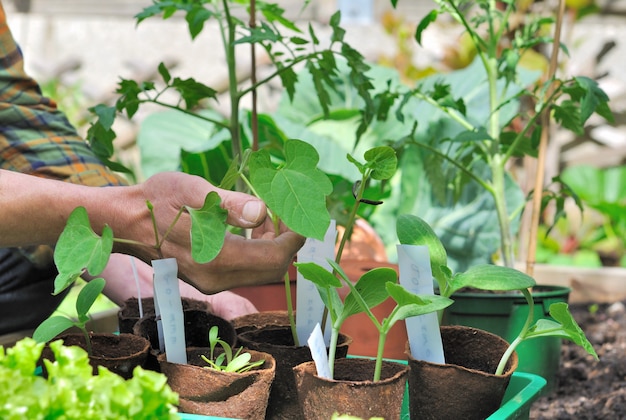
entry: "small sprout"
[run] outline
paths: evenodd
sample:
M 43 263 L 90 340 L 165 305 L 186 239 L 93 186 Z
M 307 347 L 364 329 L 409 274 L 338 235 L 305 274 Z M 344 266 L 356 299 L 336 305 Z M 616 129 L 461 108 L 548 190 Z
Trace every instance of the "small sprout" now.
M 203 355 L 200 356 L 209 366 L 204 367 L 226 372 L 243 373 L 255 368 L 263 365 L 264 360 L 259 360 L 254 362 L 250 362 L 251 358 L 251 354 L 247 352 L 243 352 L 241 346 L 234 354 L 230 345 L 218 337 L 218 326 L 212 326 L 209 332 L 210 358 Z M 221 346 L 224 351 L 215 357 L 215 350 L 217 345 Z
M 67 317 L 58 315 L 50 317 L 42 322 L 33 333 L 33 338 L 38 342 L 49 342 L 63 332 L 73 327 L 80 329 L 85 339 L 88 354 L 92 356 L 92 349 L 90 335 L 86 328 L 86 324 L 90 319 L 88 313 L 97 298 L 104 288 L 106 281 L 100 277 L 89 282 L 82 288 L 77 297 L 76 302 L 77 321 Z

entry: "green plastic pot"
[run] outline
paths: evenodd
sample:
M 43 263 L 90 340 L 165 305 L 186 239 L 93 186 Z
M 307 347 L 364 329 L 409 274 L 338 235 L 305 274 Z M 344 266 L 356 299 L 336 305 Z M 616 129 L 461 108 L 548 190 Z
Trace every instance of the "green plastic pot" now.
M 470 326 L 488 331 L 500 336 L 509 342 L 513 341 L 522 329 L 528 315 L 529 307 L 524 297 L 517 293 L 499 293 L 457 292 L 452 297 L 454 303 L 444 311 L 443 323 L 449 325 L 461 325 Z M 516 350 L 519 357 L 519 365 L 517 371 L 535 374 L 541 376 L 546 379 L 547 383 L 543 394 L 551 393 L 556 384 L 556 375 L 560 366 L 561 339 L 557 337 L 543 337 L 528 340 L 520 344 Z M 532 294 L 535 306 L 533 323 L 540 319 L 550 319 L 549 308 L 553 303 L 562 302 L 567 303 L 571 289 L 567 287 L 557 286 L 535 286 Z

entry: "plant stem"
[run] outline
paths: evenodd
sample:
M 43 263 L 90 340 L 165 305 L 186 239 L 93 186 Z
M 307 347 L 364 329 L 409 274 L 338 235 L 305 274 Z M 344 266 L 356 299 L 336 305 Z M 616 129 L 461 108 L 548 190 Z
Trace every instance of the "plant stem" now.
M 523 289 L 522 292 L 527 302 L 529 310 L 527 318 L 524 325 L 522 329 L 516 338 L 510 345 L 505 352 L 502 357 L 499 363 L 495 373 L 497 375 L 502 375 L 507 364 L 516 347 L 525 339 L 528 332 L 534 320 L 534 301 L 532 297 L 531 292 L 527 289 Z
M 331 331 L 331 335 L 330 342 L 328 350 L 329 351 L 328 358 L 329 367 L 331 378 L 334 378 L 334 367 L 336 355 L 336 347 L 338 342 L 339 332 L 339 328 L 334 328 L 334 325 Z
M 84 336 L 86 349 L 88 356 L 92 356 L 93 355 L 93 351 L 90 334 L 87 330 L 85 325 L 84 324 L 82 325 L 77 325 L 81 331 L 83 335 Z
M 383 328 L 379 328 L 379 338 L 377 352 L 373 381 L 375 382 L 380 380 L 381 376 L 383 356 L 387 333 Z
M 241 152 L 239 118 L 239 107 L 240 95 L 238 91 L 238 84 L 236 72 L 235 37 L 235 25 L 232 18 L 227 0 L 223 0 L 222 2 L 225 15 L 225 19 L 227 27 L 224 36 L 224 43 L 228 72 L 230 104 L 230 126 L 232 150 L 233 159 L 241 160 Z

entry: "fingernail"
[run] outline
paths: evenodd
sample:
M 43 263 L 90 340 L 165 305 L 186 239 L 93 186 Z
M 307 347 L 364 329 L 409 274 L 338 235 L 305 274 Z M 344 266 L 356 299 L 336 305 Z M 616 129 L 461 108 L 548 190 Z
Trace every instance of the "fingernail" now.
M 243 208 L 242 215 L 244 220 L 251 223 L 257 223 L 261 219 L 264 208 L 264 206 L 262 202 L 255 200 L 251 200 L 246 203 Z

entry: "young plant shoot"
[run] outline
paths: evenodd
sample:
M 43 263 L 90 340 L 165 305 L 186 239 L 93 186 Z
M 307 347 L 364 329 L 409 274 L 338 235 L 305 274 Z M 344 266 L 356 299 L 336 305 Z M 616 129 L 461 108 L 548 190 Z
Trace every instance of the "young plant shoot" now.
M 149 201 L 147 205 L 153 220 L 155 239 L 154 245 L 145 244 L 114 237 L 112 230 L 108 225 L 104 227 L 101 235 L 96 234 L 90 224 L 86 209 L 79 206 L 71 213 L 55 248 L 54 259 L 58 272 L 54 284 L 54 293 L 58 294 L 72 284 L 85 272 L 95 275 L 100 274 L 106 266 L 112 251 L 114 242 L 136 243 L 148 247 L 153 246 L 162 258 L 161 247 L 169 232 L 185 210 L 191 216 L 191 256 L 199 263 L 209 262 L 218 254 L 222 247 L 226 230 L 226 211 L 220 207 L 220 196 L 212 191 L 205 198 L 204 206 L 200 209 L 185 207 L 181 209 L 162 237 L 157 230 L 153 207 Z M 73 326 L 78 327 L 84 334 L 88 351 L 91 356 L 91 340 L 85 326 L 89 318 L 87 313 L 104 288 L 106 281 L 100 277 L 87 283 L 80 292 L 76 300 L 77 321 L 61 316 L 52 316 L 40 324 L 33 335 L 36 340 L 45 342 L 49 341 L 62 332 Z
M 329 261 L 334 272 L 330 272 L 316 263 L 296 263 L 298 270 L 304 277 L 315 284 L 323 301 L 331 320 L 331 337 L 328 359 L 331 375 L 333 375 L 337 342 L 340 328 L 348 317 L 362 312 L 366 313 L 379 332 L 379 341 L 377 350 L 376 365 L 373 380 L 378 382 L 381 373 L 383 354 L 387 333 L 396 322 L 410 316 L 414 316 L 432 312 L 445 308 L 452 302 L 448 299 L 440 296 L 419 296 L 410 293 L 397 283 L 397 276 L 395 270 L 388 268 L 376 268 L 366 272 L 354 285 L 340 266 L 341 255 L 346 242 L 349 238 L 357 216 L 359 203 L 376 204 L 380 203 L 370 203 L 362 196 L 370 179 L 387 180 L 395 173 L 397 162 L 395 151 L 391 147 L 383 146 L 368 150 L 364 156 L 366 163 L 361 163 L 348 154 L 348 159 L 357 167 L 362 175 L 362 179 L 355 184 L 355 203 L 348 219 L 345 232 L 340 243 L 335 261 Z M 388 317 L 379 322 L 370 310 L 391 297 L 396 301 L 397 305 Z M 343 302 L 340 297 L 338 290 L 344 284 L 351 289 Z
M 251 358 L 251 354 L 247 352 L 242 352 L 242 346 L 233 354 L 233 350 L 229 344 L 218 337 L 219 332 L 217 326 L 212 326 L 209 332 L 209 337 L 210 353 L 209 358 L 202 354 L 201 358 L 210 366 L 206 367 L 217 370 L 227 372 L 243 373 L 260 366 L 264 364 L 264 360 L 259 360 L 255 362 L 250 362 Z M 217 345 L 222 346 L 223 352 L 216 356 L 215 351 Z
M 438 284 L 440 295 L 449 297 L 459 290 L 467 287 L 490 291 L 520 291 L 528 302 L 529 310 L 527 319 L 521 331 L 504 354 L 495 373 L 498 375 L 502 374 L 511 355 L 515 349 L 522 341 L 537 337 L 554 336 L 568 339 L 581 346 L 590 354 L 597 359 L 597 355 L 591 344 L 570 313 L 567 304 L 562 302 L 552 304 L 549 309 L 550 315 L 554 320 L 539 319 L 533 326 L 534 308 L 534 302 L 529 289 L 536 285 L 535 280 L 531 277 L 515 269 L 507 267 L 487 264 L 476 265 L 463 272 L 453 274 L 447 265 L 447 255 L 445 249 L 437 236 L 430 226 L 421 218 L 411 215 L 401 215 L 397 221 L 397 233 L 401 244 L 420 245 L 428 246 L 431 257 L 431 268 L 434 278 Z
M 90 319 L 88 313 L 97 298 L 105 287 L 105 280 L 102 278 L 98 278 L 89 282 L 83 286 L 78 295 L 76 301 L 76 306 L 77 320 L 64 316 L 58 315 L 52 316 L 42 322 L 36 329 L 33 334 L 33 339 L 39 342 L 45 343 L 50 341 L 63 332 L 73 327 L 77 327 L 82 333 L 85 339 L 87 353 L 92 356 L 92 346 L 89 332 L 85 326 Z

